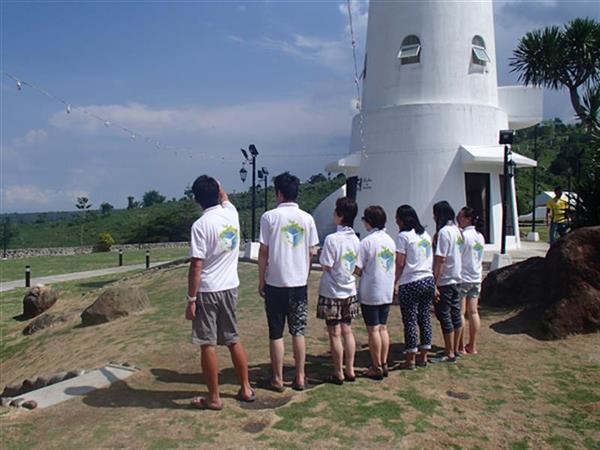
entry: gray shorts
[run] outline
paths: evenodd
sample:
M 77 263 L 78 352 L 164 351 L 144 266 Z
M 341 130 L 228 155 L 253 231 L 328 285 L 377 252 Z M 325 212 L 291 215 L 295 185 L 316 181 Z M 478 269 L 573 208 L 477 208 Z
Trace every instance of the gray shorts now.
M 461 298 L 467 297 L 476 298 L 480 297 L 481 283 L 460 283 L 459 288 Z
M 199 293 L 196 302 L 196 316 L 192 323 L 192 343 L 199 345 L 230 345 L 239 341 L 236 318 L 236 308 L 238 293 L 237 288 L 228 290 L 205 293 Z

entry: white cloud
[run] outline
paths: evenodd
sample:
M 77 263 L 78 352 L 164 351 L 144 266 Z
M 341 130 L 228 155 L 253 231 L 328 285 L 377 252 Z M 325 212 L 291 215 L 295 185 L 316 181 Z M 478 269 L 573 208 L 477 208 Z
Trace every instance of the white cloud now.
M 14 206 L 21 207 L 24 205 L 43 205 L 48 204 L 50 193 L 32 185 L 16 185 L 3 189 L 2 196 L 4 206 Z
M 238 43 L 245 43 L 245 40 L 241 37 L 237 35 L 231 34 L 227 36 L 228 41 L 229 40 Z
M 22 137 L 12 139 L 12 145 L 15 147 L 20 147 L 32 145 L 41 143 L 46 142 L 48 137 L 48 133 L 43 129 L 31 129 L 25 133 Z

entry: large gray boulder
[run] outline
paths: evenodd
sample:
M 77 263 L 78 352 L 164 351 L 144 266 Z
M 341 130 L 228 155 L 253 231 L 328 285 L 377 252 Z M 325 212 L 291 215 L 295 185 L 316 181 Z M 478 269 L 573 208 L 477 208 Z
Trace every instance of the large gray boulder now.
M 127 316 L 135 312 L 141 311 L 149 307 L 149 299 L 143 290 L 135 287 L 110 287 L 100 295 L 94 303 L 83 311 L 81 317 L 83 326 L 96 325 L 112 321 L 119 318 Z
M 23 313 L 20 319 L 31 319 L 41 314 L 55 304 L 59 297 L 58 293 L 49 287 L 37 286 L 30 289 L 23 298 Z
M 537 337 L 548 339 L 564 338 L 572 334 L 590 333 L 600 331 L 600 226 L 577 229 L 555 242 L 548 251 L 545 258 L 534 258 L 491 272 L 482 283 L 481 303 L 493 306 L 525 306 L 518 316 L 505 322 L 519 325 L 521 331 L 530 332 Z

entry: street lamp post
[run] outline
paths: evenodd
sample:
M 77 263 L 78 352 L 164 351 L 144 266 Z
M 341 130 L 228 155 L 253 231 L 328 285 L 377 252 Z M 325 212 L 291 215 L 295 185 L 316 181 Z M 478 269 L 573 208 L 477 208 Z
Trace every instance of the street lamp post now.
M 256 158 L 259 153 L 254 144 L 251 144 L 248 149 L 248 152 L 244 149 L 240 149 L 243 155 L 247 162 L 251 164 L 252 168 L 252 212 L 251 241 L 254 241 L 256 236 Z M 248 155 L 249 151 L 250 155 Z M 241 176 L 241 170 L 240 173 Z
M 259 179 L 263 179 L 264 181 L 264 207 L 265 213 L 268 209 L 268 179 L 269 171 L 264 167 L 258 171 L 258 175 Z
M 508 211 L 508 199 L 510 192 L 510 185 L 511 171 L 514 176 L 514 162 L 509 159 L 511 152 L 509 147 L 513 142 L 514 132 L 511 130 L 500 130 L 500 136 L 499 143 L 504 146 L 503 170 L 504 180 L 504 194 L 502 198 L 502 213 L 501 246 L 500 254 L 505 256 L 506 252 L 507 217 Z

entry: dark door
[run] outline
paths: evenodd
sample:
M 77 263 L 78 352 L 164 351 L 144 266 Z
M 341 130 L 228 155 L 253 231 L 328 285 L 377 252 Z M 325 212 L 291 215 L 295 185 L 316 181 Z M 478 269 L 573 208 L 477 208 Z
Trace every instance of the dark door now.
M 484 222 L 483 233 L 486 243 L 490 243 L 490 173 L 465 173 L 465 185 L 467 206 L 473 208 Z

